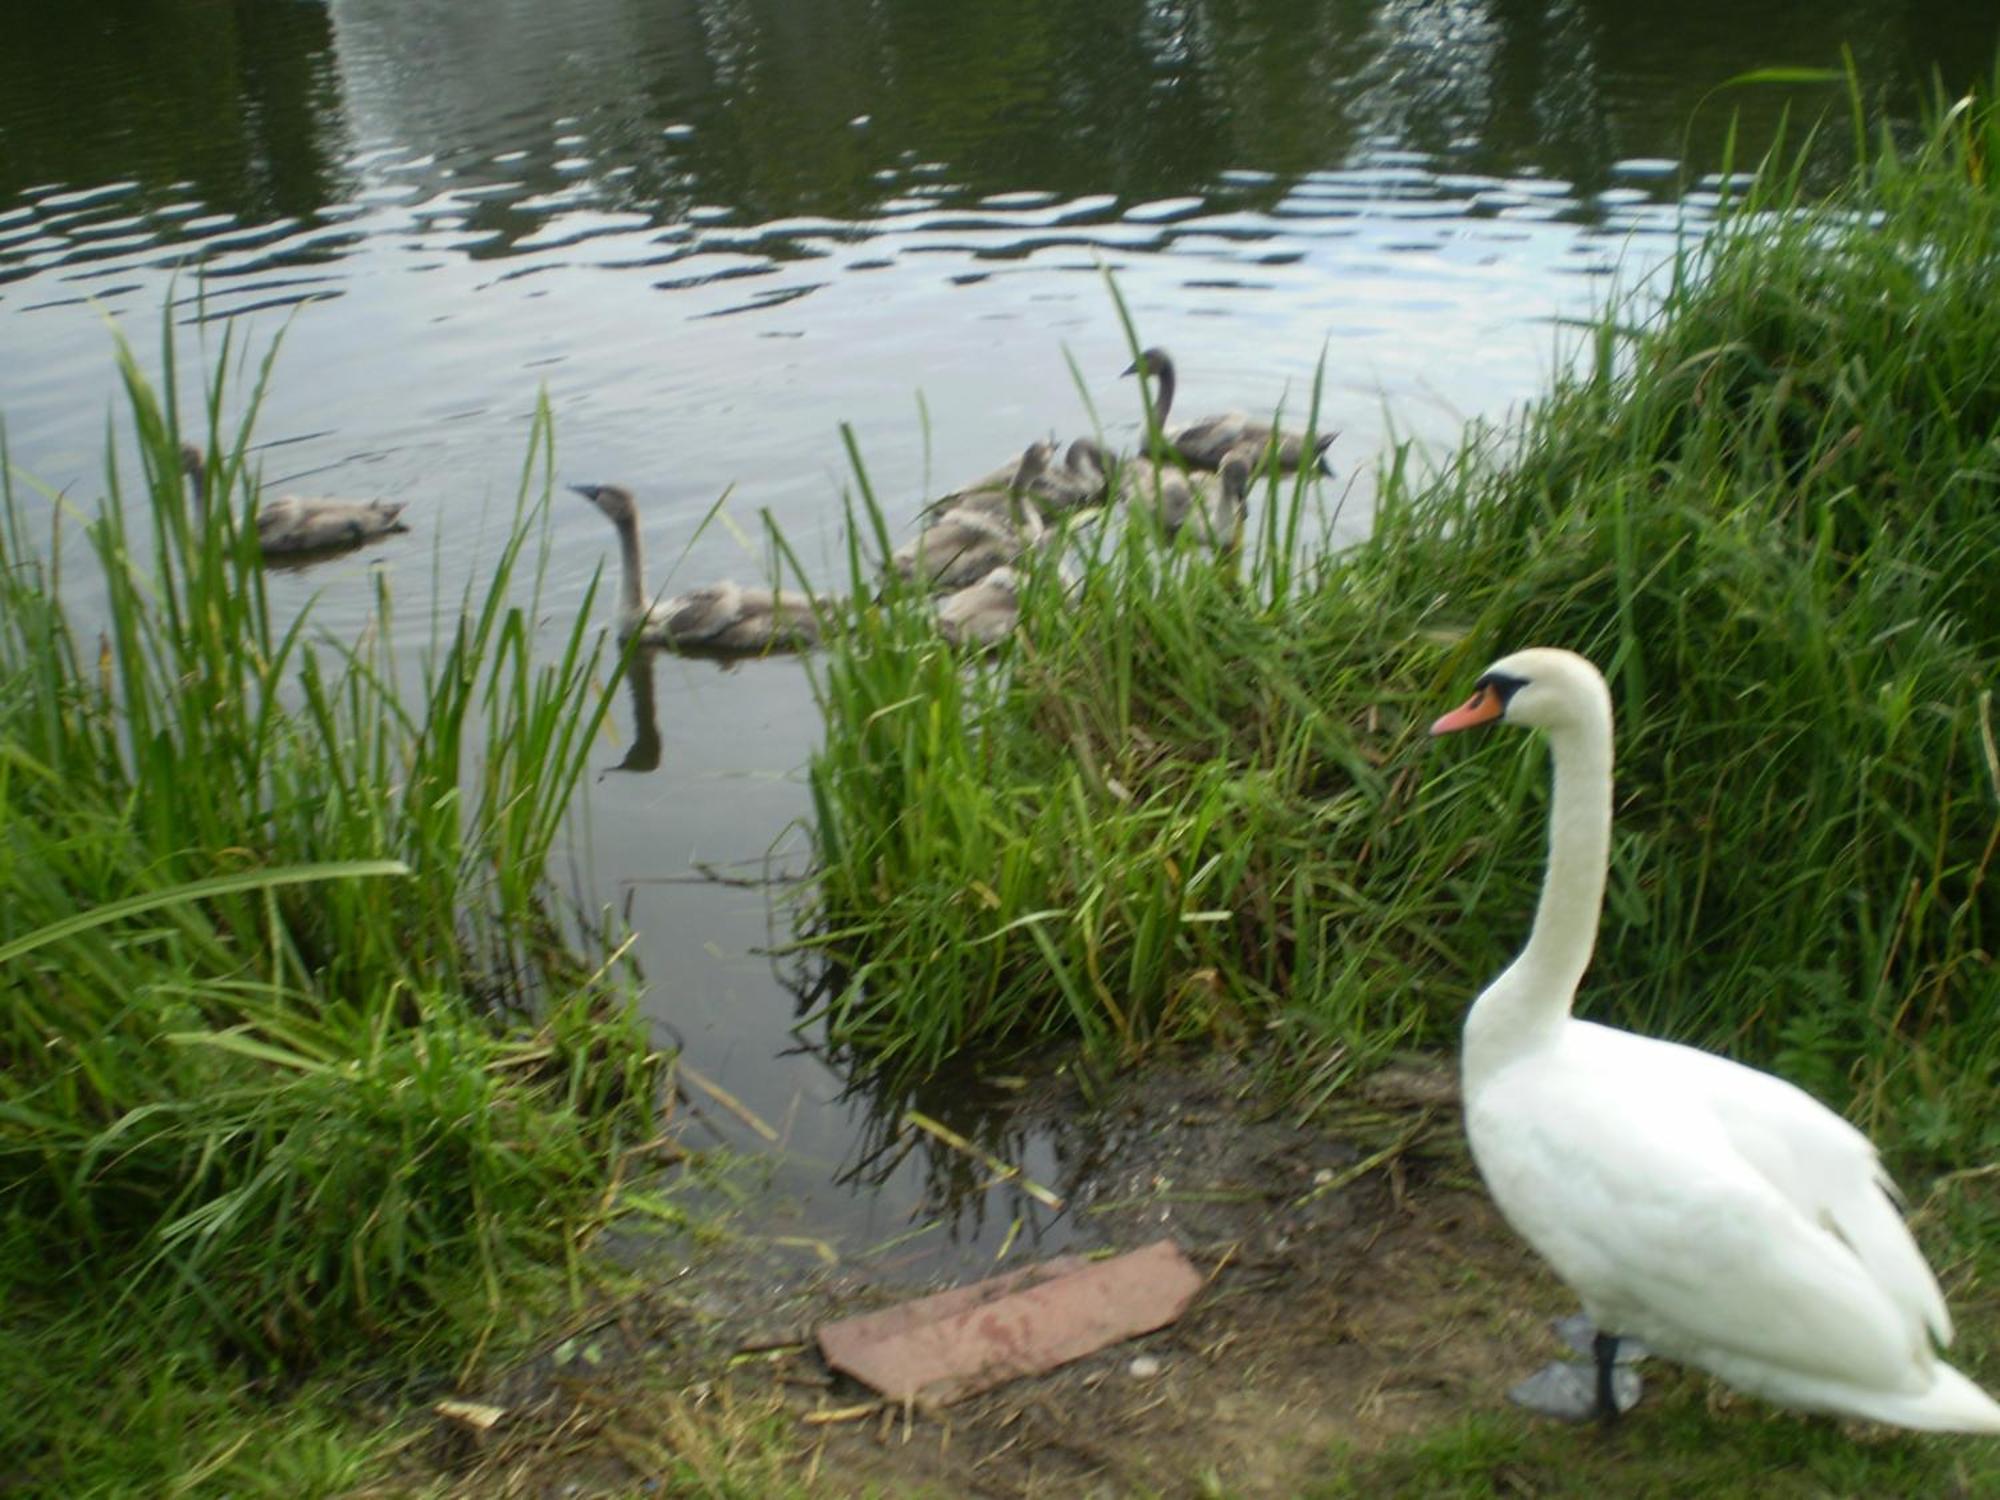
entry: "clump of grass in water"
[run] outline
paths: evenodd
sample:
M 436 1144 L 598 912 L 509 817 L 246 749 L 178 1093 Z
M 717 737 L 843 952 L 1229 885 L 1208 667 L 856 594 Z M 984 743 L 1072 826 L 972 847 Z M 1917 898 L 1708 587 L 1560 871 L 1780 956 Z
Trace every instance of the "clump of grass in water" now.
M 1905 1148 L 1990 1154 L 2000 1136 L 2000 986 L 1992 962 L 2000 785 L 1990 673 L 2000 649 L 2000 303 L 1994 278 L 2000 117 L 1991 98 L 1951 107 L 1914 151 L 1858 129 L 1865 163 L 1841 192 L 1810 204 L 1775 157 L 1737 217 L 1680 259 L 1660 311 L 1630 336 L 1605 317 L 1594 361 L 1504 430 L 1474 435 L 1442 474 L 1419 478 L 1403 451 L 1388 460 L 1369 541 L 1244 597 L 1210 569 L 1103 568 L 1073 603 L 1030 598 L 1026 646 L 1005 667 L 967 675 L 915 636 L 840 641 L 826 667 L 828 740 L 813 769 L 822 875 L 819 942 L 848 976 L 827 1015 L 834 1033 L 913 1069 L 955 1052 L 1073 1034 L 1109 1046 L 1284 1021 L 1359 1060 L 1401 1034 L 1449 1040 L 1471 995 L 1520 942 L 1540 874 L 1539 765 L 1522 757 L 1512 773 L 1422 757 L 1422 726 L 1484 660 L 1531 641 L 1571 645 L 1606 666 L 1619 701 L 1621 809 L 1606 921 L 1586 1005 L 1592 1014 L 1770 1061 L 1837 1104 L 1848 1099 Z
M 103 580 L 102 634 L 78 629 L 30 539 L 1 451 L 6 521 L 0 571 L 0 975 L 0 1278 L 9 1307 L 0 1368 L 21 1391 L 0 1420 L 0 1453 L 76 1493 L 92 1461 L 130 1482 L 118 1420 L 83 1423 L 77 1394 L 136 1358 L 148 1374 L 108 1399 L 185 1460 L 203 1438 L 174 1432 L 190 1410 L 204 1422 L 235 1403 L 182 1395 L 177 1369 L 226 1386 L 218 1357 L 309 1372 L 370 1348 L 425 1362 L 465 1351 L 510 1319 L 530 1261 L 566 1266 L 603 1216 L 627 1147 L 648 1137 L 658 1064 L 629 1005 L 561 944 L 541 901 L 548 854 L 602 711 L 586 609 L 547 661 L 531 645 L 541 579 L 524 554 L 547 498 L 530 504 L 531 454 L 513 527 L 484 593 L 467 597 L 436 638 L 415 694 L 400 689 L 384 625 L 361 647 L 326 646 L 268 611 L 247 503 L 200 523 L 181 484 L 171 337 L 163 399 L 119 352 L 146 484 L 129 509 L 152 527 L 134 536 L 116 464 L 89 539 Z M 239 477 L 248 419 L 219 469 L 227 485 Z M 220 373 L 206 395 L 212 432 L 224 399 Z
M 821 860 L 815 942 L 848 970 L 831 1015 L 834 1039 L 913 1070 L 927 1070 L 969 1041 L 1009 1032 L 1076 1031 L 1093 1042 L 1130 1049 L 1158 1035 L 1236 1019 L 1217 986 L 1240 925 L 1213 897 L 1266 879 L 1290 835 L 1270 765 L 1245 775 L 1218 760 L 1184 782 L 1162 775 L 1175 743 L 1220 748 L 1272 707 L 1261 684 L 1242 675 L 1239 664 L 1275 648 L 1280 608 L 1294 586 L 1308 493 L 1304 477 L 1262 475 L 1242 557 L 1219 561 L 1191 536 L 1170 546 L 1120 508 L 1070 551 L 1080 579 L 1066 584 L 1049 558 L 1032 567 L 1022 609 L 1029 626 L 1011 657 L 971 661 L 939 640 L 927 598 L 893 580 L 883 585 L 858 539 L 849 558 L 854 597 L 881 588 L 879 607 L 855 612 L 815 675 L 830 730 L 811 772 Z M 1276 779 L 1319 774 L 1306 748 L 1327 738 L 1318 720 L 1273 747 Z M 891 543 L 857 454 L 861 514 L 849 537 L 872 535 L 878 557 Z M 1162 683 L 1199 678 L 1208 690 L 1166 698 Z

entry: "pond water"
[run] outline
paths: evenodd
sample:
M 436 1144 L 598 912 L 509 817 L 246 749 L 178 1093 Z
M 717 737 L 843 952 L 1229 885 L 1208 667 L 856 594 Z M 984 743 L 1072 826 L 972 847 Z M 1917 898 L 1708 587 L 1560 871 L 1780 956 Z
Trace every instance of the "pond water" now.
M 1322 355 L 1342 527 L 1366 526 L 1372 459 L 1396 435 L 1434 444 L 1534 393 L 1559 358 L 1558 324 L 1659 263 L 1715 206 L 1713 167 L 1732 107 L 1759 140 L 1787 105 L 1810 115 L 1834 101 L 1824 88 L 1709 91 L 1735 72 L 1775 65 L 1835 67 L 1848 44 L 1865 78 L 1905 114 L 1933 66 L 1956 88 L 1990 69 L 2000 30 L 1992 0 L 1235 0 L 1034 0 L 1004 6 L 909 0 L 160 0 L 82 5 L 33 0 L 10 11 L 0 65 L 0 399 L 13 464 L 50 489 L 95 494 L 114 389 L 107 312 L 151 361 L 169 297 L 184 358 L 285 334 L 255 453 L 268 482 L 408 498 L 411 536 L 271 580 L 273 603 L 350 634 L 386 570 L 414 645 L 429 632 L 428 606 L 477 578 L 512 504 L 536 400 L 550 402 L 564 481 L 624 481 L 642 497 L 652 564 L 685 584 L 764 571 L 763 511 L 823 582 L 841 579 L 846 422 L 893 521 L 1050 432 L 1133 440 L 1139 412 L 1106 273 L 1114 274 L 1145 342 L 1167 345 L 1182 364 L 1183 408 L 1302 409 Z M 664 657 L 652 664 L 657 748 L 621 706 L 573 856 L 578 880 L 635 925 L 649 1010 L 686 1043 L 689 1064 L 781 1136 L 759 1222 L 846 1255 L 929 1224 L 931 1249 L 959 1256 L 1060 1241 L 1064 1224 L 1009 1188 L 952 1198 L 980 1174 L 897 1125 L 900 1103 L 853 1090 L 797 1030 L 799 980 L 759 952 L 789 935 L 765 885 L 702 883 L 697 867 L 753 881 L 806 866 L 804 765 L 820 734 L 803 663 L 778 659 L 730 668 Z M 579 600 L 613 539 L 595 510 L 563 494 L 553 515 L 550 598 Z M 1059 1184 L 1079 1147 L 1056 1134 L 985 1135 L 993 1150 Z M 718 1136 L 762 1148 L 740 1116 L 695 1088 Z M 924 1104 L 981 1134 L 977 1089 Z M 687 538 L 720 495 L 724 522 Z

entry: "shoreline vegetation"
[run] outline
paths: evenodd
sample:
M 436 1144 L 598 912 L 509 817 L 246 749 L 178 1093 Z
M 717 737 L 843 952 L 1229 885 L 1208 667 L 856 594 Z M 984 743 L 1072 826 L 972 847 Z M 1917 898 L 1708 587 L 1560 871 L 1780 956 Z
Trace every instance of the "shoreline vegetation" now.
M 182 483 L 170 309 L 162 334 L 166 376 L 156 392 L 122 344 L 118 356 L 143 473 L 106 468 L 107 495 L 87 533 L 104 592 L 101 634 L 72 622 L 7 471 L 0 593 L 0 937 L 0 1235 L 0 1490 L 54 1494 L 207 1492 L 325 1494 L 358 1478 L 373 1443 L 340 1429 L 333 1404 L 308 1396 L 352 1375 L 429 1384 L 557 1299 L 653 1129 L 662 1069 L 627 992 L 564 939 L 542 875 L 602 711 L 587 609 L 547 657 L 536 653 L 535 469 L 549 454 L 546 414 L 537 420 L 511 534 L 484 595 L 442 602 L 414 691 L 400 684 L 383 629 L 341 646 L 267 609 L 242 451 L 272 360 L 264 359 L 241 431 L 222 432 L 223 377 L 206 390 L 206 439 L 221 449 L 220 490 L 240 499 L 202 527 Z
M 1542 867 L 1540 754 L 1495 744 L 1468 758 L 1431 756 L 1423 730 L 1486 661 L 1528 644 L 1567 645 L 1604 667 L 1620 721 L 1617 826 L 1604 921 L 1580 1013 L 1773 1068 L 1863 1126 L 1915 1194 L 1918 1231 L 1962 1314 L 1954 1356 L 1992 1385 L 2000 1341 L 2000 682 L 2000 89 L 1936 106 L 1915 138 L 1869 121 L 1850 78 L 1855 168 L 1828 192 L 1805 186 L 1815 143 L 1774 149 L 1714 233 L 1679 250 L 1643 316 L 1607 308 L 1573 370 L 1507 423 L 1474 429 L 1439 470 L 1402 448 L 1385 456 L 1371 535 L 1334 556 L 1291 490 L 1264 487 L 1241 575 L 1194 554 L 1107 548 L 1072 596 L 1031 586 L 1012 656 L 971 670 L 921 645 L 920 621 L 860 621 L 820 669 L 827 739 L 811 770 L 821 871 L 806 926 L 838 976 L 818 1013 L 830 1036 L 896 1079 L 1059 1040 L 1123 1066 L 1163 1044 L 1274 1043 L 1269 1085 L 1303 1123 L 1332 1114 L 1352 1083 L 1402 1048 L 1454 1049 L 1466 1006 L 1526 934 Z M 1522 1446 L 1518 1422 L 1474 1416 L 1465 1430 L 1355 1465 L 1328 1493 L 1477 1494 Z M 1978 1443 L 1836 1458 L 1832 1430 L 1799 1444 L 1844 1476 L 1827 1493 L 1979 1493 L 2000 1466 Z M 1755 1482 L 1694 1461 L 1703 1439 L 1687 1430 L 1647 1467 L 1591 1464 L 1574 1493 L 1675 1492 L 1674 1464 L 1733 1495 Z
M 921 1075 L 952 1056 L 1068 1036 L 1128 1058 L 1159 1042 L 1283 1032 L 1323 1086 L 1403 1045 L 1451 1046 L 1467 999 L 1513 955 L 1532 909 L 1543 851 L 1518 814 L 1545 774 L 1533 756 L 1500 746 L 1509 774 L 1427 754 L 1423 728 L 1480 663 L 1524 642 L 1569 645 L 1604 667 L 1619 708 L 1619 820 L 1604 933 L 1584 1001 L 1596 1017 L 1774 1065 L 1935 1167 L 2000 1152 L 2000 761 L 1993 670 L 2000 641 L 2000 119 L 1990 98 L 1949 107 L 1914 149 L 1855 122 L 1862 166 L 1845 188 L 1811 199 L 1774 155 L 1721 229 L 1674 258 L 1658 308 L 1635 327 L 1608 311 L 1577 369 L 1508 424 L 1475 429 L 1438 472 L 1423 471 L 1406 447 L 1387 456 L 1371 535 L 1335 556 L 1317 545 L 1297 487 L 1263 485 L 1241 575 L 1190 549 L 1160 553 L 1135 538 L 1103 549 L 1074 593 L 1030 588 L 1017 652 L 995 668 L 962 672 L 891 600 L 835 642 L 820 672 L 828 730 L 812 769 L 821 868 L 811 939 L 845 978 L 822 1011 L 832 1036 L 891 1069 Z
M 921 597 L 892 586 L 837 627 L 813 671 L 827 736 L 810 769 L 820 867 L 803 936 L 839 975 L 820 1016 L 836 1046 L 906 1079 L 961 1057 L 1067 1044 L 1121 1065 L 1173 1043 L 1275 1044 L 1271 1089 L 1308 1122 L 1394 1051 L 1451 1046 L 1466 1002 L 1520 941 L 1539 877 L 1537 756 L 1500 740 L 1473 756 L 1427 757 L 1421 730 L 1486 659 L 1529 642 L 1569 645 L 1605 667 L 1620 715 L 1618 835 L 1588 1014 L 1770 1066 L 1860 1122 L 1890 1151 L 1963 1327 L 1955 1361 L 1987 1384 L 2000 1361 L 2000 707 L 2000 91 L 1940 108 L 1913 145 L 1856 117 L 1852 180 L 1812 197 L 1776 153 L 1719 230 L 1682 250 L 1642 325 L 1608 309 L 1580 366 L 1510 424 L 1474 431 L 1440 471 L 1388 454 L 1370 538 L 1333 556 L 1294 480 L 1263 482 L 1235 565 L 1125 529 L 1102 539 L 1073 595 L 1052 568 L 1030 578 L 1013 647 L 976 663 L 939 642 Z M 547 860 L 607 702 L 590 599 L 544 655 L 534 647 L 548 418 L 537 418 L 511 540 L 485 596 L 445 602 L 414 693 L 381 640 L 340 647 L 266 611 L 241 458 L 248 430 L 221 432 L 222 377 L 201 394 L 227 506 L 197 527 L 180 479 L 172 339 L 160 391 L 120 352 L 147 502 L 126 504 L 115 464 L 89 542 L 107 597 L 101 639 L 74 630 L 8 478 L 0 573 L 0 1083 L 0 1488 L 35 1493 L 341 1494 L 404 1475 L 422 1401 L 504 1351 L 592 1282 L 588 1244 L 655 1151 L 664 1067 L 604 953 L 581 951 L 548 903 Z M 2000 1458 L 1927 1439 L 1858 1446 L 1829 1424 L 1773 1424 L 1756 1452 L 1716 1454 L 1694 1397 L 1620 1451 L 1499 1412 L 1365 1456 L 1328 1455 L 1323 1495 L 1487 1494 L 1497 1465 L 1548 1473 L 1547 1493 L 1746 1493 L 1801 1460 L 1836 1493 L 1979 1493 Z M 808 1494 L 770 1407 L 663 1396 L 679 1461 L 659 1494 Z M 889 538 L 862 476 L 851 563 L 858 598 Z M 445 1472 L 373 1493 L 449 1493 Z

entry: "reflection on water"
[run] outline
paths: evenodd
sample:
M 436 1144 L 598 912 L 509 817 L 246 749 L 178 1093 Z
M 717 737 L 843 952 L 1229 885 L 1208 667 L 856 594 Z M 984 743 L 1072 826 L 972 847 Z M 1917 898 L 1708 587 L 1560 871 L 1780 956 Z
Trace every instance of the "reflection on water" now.
M 1051 432 L 1133 440 L 1140 417 L 1103 271 L 1114 270 L 1143 336 L 1179 356 L 1187 409 L 1298 410 L 1322 358 L 1344 525 L 1365 525 L 1371 457 L 1395 435 L 1436 441 L 1537 388 L 1556 356 L 1551 320 L 1601 296 L 1609 270 L 1633 282 L 1714 206 L 1720 182 L 1700 175 L 1739 104 L 1752 139 L 1788 104 L 1812 112 L 1827 96 L 1790 89 L 1707 95 L 1727 75 L 1763 65 L 1835 65 L 1846 42 L 1870 83 L 1898 99 L 1934 64 L 1957 86 L 1990 66 L 2000 18 L 1989 0 L 1266 0 L 559 0 L 155 0 L 146 7 L 34 4 L 10 12 L 0 67 L 0 400 L 12 459 L 54 489 L 92 490 L 114 387 L 101 310 L 125 314 L 141 344 L 170 291 L 184 333 L 214 359 L 224 329 L 288 330 L 254 453 L 266 483 L 409 499 L 411 536 L 270 580 L 272 602 L 350 634 L 385 587 L 413 646 L 490 563 L 510 515 L 533 404 L 555 411 L 560 479 L 625 481 L 640 493 L 657 558 L 679 557 L 671 587 L 767 570 L 766 512 L 820 584 L 845 577 L 840 495 L 852 482 L 836 427 L 850 422 L 892 521 Z M 712 663 L 637 656 L 603 752 L 599 777 L 575 856 L 596 898 L 629 915 L 652 1009 L 682 1035 L 698 1068 L 784 1141 L 775 1186 L 803 1229 L 852 1247 L 898 1238 L 966 1189 L 972 1206 L 948 1234 L 989 1254 L 1022 1218 L 1021 1244 L 1067 1232 L 1031 1201 L 903 1123 L 907 1107 L 943 1117 L 1056 1188 L 1085 1147 L 1050 1131 L 1001 1136 L 1002 1085 L 955 1081 L 897 1101 L 853 1089 L 844 1067 L 799 1049 L 798 1006 L 762 952 L 787 938 L 763 878 L 805 868 L 803 766 L 818 736 L 805 662 Z M 583 597 L 611 538 L 580 506 L 552 511 L 549 606 Z M 762 1137 L 721 1108 L 703 1114 L 739 1145 Z M 686 883 L 696 867 L 752 883 Z
M 659 731 L 654 658 L 660 653 L 654 648 L 635 644 L 625 667 L 625 681 L 631 710 L 632 738 L 624 758 L 610 769 L 617 772 L 645 773 L 657 770 L 660 764 L 662 743 Z

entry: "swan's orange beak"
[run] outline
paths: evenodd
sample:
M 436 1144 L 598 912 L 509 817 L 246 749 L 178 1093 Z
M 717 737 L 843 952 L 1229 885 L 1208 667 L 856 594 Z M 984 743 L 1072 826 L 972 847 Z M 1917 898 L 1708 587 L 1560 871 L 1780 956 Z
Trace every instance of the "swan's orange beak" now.
M 1438 718 L 1431 726 L 1430 735 L 1435 736 L 1460 731 L 1498 720 L 1504 712 L 1505 703 L 1498 689 L 1492 683 L 1485 683 L 1460 707 Z

